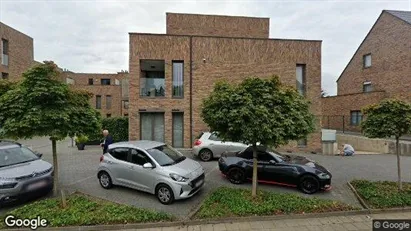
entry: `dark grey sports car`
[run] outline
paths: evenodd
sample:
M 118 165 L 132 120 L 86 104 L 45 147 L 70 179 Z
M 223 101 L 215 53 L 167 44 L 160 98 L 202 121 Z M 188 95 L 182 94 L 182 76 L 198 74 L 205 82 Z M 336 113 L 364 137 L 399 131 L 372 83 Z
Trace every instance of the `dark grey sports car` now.
M 327 190 L 331 189 L 331 181 L 332 175 L 326 168 L 307 158 L 302 156 L 284 155 L 264 147 L 258 147 L 258 182 L 276 184 L 288 186 L 297 187 L 304 193 L 311 194 L 321 190 Z M 253 153 L 252 146 L 240 152 L 231 153 L 225 152 L 219 160 L 219 169 L 233 184 L 240 184 L 247 180 L 252 178 L 253 160 Z

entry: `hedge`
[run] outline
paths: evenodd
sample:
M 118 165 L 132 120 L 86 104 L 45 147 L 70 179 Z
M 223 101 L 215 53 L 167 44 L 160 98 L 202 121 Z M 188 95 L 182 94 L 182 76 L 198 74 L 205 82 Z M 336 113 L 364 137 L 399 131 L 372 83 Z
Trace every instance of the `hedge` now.
M 128 117 L 112 117 L 108 118 L 103 118 L 102 121 L 102 130 L 108 130 L 111 135 L 112 135 L 114 142 L 126 141 L 130 140 L 128 138 Z M 89 134 L 89 142 L 86 143 L 88 144 L 100 144 L 104 137 L 103 136 L 101 131 L 96 131 L 96 133 L 94 134 Z

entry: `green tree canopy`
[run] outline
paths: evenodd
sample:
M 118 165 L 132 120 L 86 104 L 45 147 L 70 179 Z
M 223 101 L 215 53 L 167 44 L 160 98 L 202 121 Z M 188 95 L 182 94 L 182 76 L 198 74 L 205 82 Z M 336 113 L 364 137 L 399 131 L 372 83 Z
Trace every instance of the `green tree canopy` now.
M 50 137 L 52 144 L 53 159 L 55 172 L 58 173 L 58 166 L 56 148 L 56 141 L 75 134 L 87 134 L 100 128 L 100 114 L 89 105 L 89 100 L 92 95 L 84 91 L 71 89 L 68 85 L 60 81 L 57 66 L 52 62 L 45 62 L 42 64 L 36 65 L 23 74 L 23 81 L 8 88 L 0 97 L 0 115 L 1 135 L 5 137 L 19 139 L 26 139 L 38 136 L 46 136 Z M 57 189 L 58 179 L 58 174 L 54 174 L 55 184 L 55 194 Z
M 253 146 L 253 167 L 252 190 L 252 196 L 256 196 L 257 184 L 257 144 L 275 147 L 286 144 L 290 141 L 304 138 L 315 129 L 314 116 L 310 113 L 309 104 L 304 97 L 299 94 L 295 89 L 281 84 L 278 75 L 266 80 L 258 78 L 247 78 L 241 83 L 237 85 L 231 85 L 226 82 L 221 82 L 217 83 L 213 91 L 208 98 L 204 99 L 201 115 L 204 121 L 212 131 L 216 131 L 223 140 L 239 141 Z
M 384 100 L 378 104 L 373 104 L 366 107 L 362 110 L 365 119 L 361 122 L 362 131 L 364 135 L 370 138 L 388 138 L 395 137 L 396 141 L 397 166 L 398 174 L 398 184 L 399 190 L 402 190 L 401 171 L 400 157 L 399 144 L 399 140 L 401 136 L 411 133 L 411 104 L 405 102 L 400 100 L 394 99 L 388 99 Z
M 201 114 L 204 121 L 212 131 L 217 131 L 223 140 L 239 141 L 249 144 L 254 144 L 258 143 L 275 147 L 286 144 L 290 141 L 304 138 L 315 129 L 314 117 L 309 109 L 309 104 L 306 99 L 302 96 L 293 88 L 281 84 L 278 75 L 266 80 L 258 78 L 248 78 L 238 85 L 231 85 L 226 82 L 221 82 L 217 83 L 213 91 L 209 97 L 204 100 Z

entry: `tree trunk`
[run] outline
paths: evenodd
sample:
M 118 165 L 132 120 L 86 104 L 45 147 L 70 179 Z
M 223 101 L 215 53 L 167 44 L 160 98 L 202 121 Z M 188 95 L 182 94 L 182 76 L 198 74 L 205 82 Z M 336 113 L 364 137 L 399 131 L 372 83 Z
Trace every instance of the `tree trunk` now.
M 252 197 L 255 197 L 257 194 L 257 149 L 256 144 L 253 144 L 253 168 L 252 185 Z
M 58 175 L 58 163 L 57 156 L 56 143 L 56 139 L 54 138 L 50 138 L 52 142 L 52 147 L 53 165 L 54 169 L 53 174 L 53 192 L 54 196 L 57 196 L 58 194 L 58 184 L 59 180 Z
M 396 148 L 397 162 L 398 178 L 398 187 L 399 191 L 402 191 L 402 187 L 401 172 L 400 156 L 399 143 L 399 137 L 396 137 Z

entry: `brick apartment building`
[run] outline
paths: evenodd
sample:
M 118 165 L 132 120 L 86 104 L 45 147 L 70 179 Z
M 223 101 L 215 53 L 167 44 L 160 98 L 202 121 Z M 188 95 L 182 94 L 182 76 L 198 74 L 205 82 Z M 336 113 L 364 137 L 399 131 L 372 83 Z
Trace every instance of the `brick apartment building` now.
M 76 73 L 65 70 L 62 71 L 62 80 L 73 87 L 79 89 L 83 89 L 93 93 L 93 97 L 90 101 L 90 104 L 101 113 L 102 117 L 111 117 L 128 116 L 128 72 L 124 71 L 111 74 L 103 73 L 105 74 L 91 73 Z
M 1 22 L 0 23 L 0 40 L 1 38 L 0 47 L 0 79 L 8 79 L 13 81 L 21 79 L 22 73 L 29 69 L 32 65 L 36 63 L 34 60 L 33 49 L 33 38 L 8 26 Z
M 359 125 L 362 118 L 361 109 L 370 104 L 377 103 L 386 98 L 397 98 L 411 102 L 411 11 L 396 11 L 384 10 L 381 14 L 364 39 L 340 76 L 337 81 L 338 89 L 337 96 L 323 98 L 323 126 L 326 127 L 339 130 L 360 131 Z
M 144 139 L 164 141 L 176 147 L 191 147 L 194 139 L 200 132 L 208 129 L 200 116 L 202 100 L 211 92 L 217 80 L 228 80 L 232 83 L 238 83 L 246 77 L 253 76 L 265 78 L 274 75 L 280 76 L 282 82 L 295 87 L 311 101 L 311 112 L 316 115 L 321 115 L 321 102 L 320 98 L 321 84 L 321 40 L 269 39 L 269 18 L 263 18 L 186 14 L 166 13 L 166 34 L 129 33 L 130 44 L 129 65 L 130 84 L 129 133 L 130 140 Z M 291 143 L 282 149 L 306 151 L 321 151 L 321 133 L 319 129 L 304 141 Z

